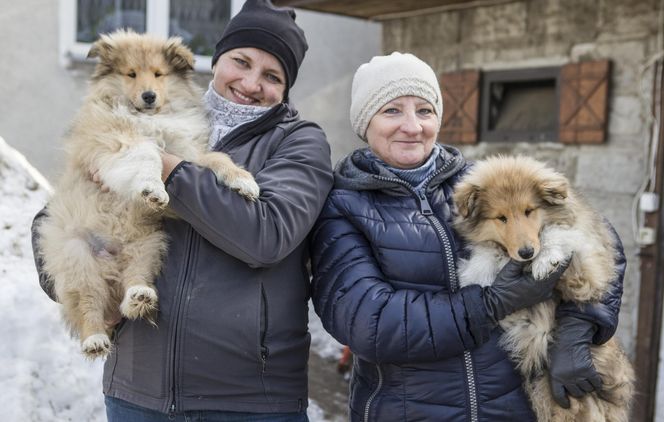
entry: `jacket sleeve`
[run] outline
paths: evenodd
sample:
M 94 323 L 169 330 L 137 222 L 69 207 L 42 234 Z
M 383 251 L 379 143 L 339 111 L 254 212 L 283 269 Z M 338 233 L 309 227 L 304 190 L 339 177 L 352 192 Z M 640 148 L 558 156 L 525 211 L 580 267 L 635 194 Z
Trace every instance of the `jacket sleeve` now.
M 459 355 L 466 349 L 473 349 L 486 341 L 493 327 L 482 303 L 482 290 L 480 286 L 469 286 L 454 294 L 417 291 L 413 289 L 395 289 L 385 278 L 380 269 L 367 238 L 349 220 L 338 201 L 342 201 L 344 191 L 335 191 L 330 196 L 312 233 L 311 243 L 313 280 L 313 303 L 325 329 L 340 342 L 349 346 L 352 351 L 365 360 L 378 363 L 396 363 L 433 361 Z
M 572 302 L 564 302 L 559 305 L 556 312 L 556 317 L 571 316 L 593 322 L 597 325 L 597 330 L 593 338 L 593 343 L 599 345 L 603 344 L 611 338 L 615 333 L 618 327 L 619 315 L 623 290 L 623 283 L 626 266 L 626 260 L 622 243 L 616 231 L 610 223 L 606 222 L 613 237 L 615 253 L 614 263 L 615 267 L 615 276 L 611 281 L 609 288 L 603 299 L 597 303 L 584 303 L 576 304 Z
M 285 137 L 265 164 L 254 176 L 261 190 L 259 199 L 254 202 L 248 201 L 224 185 L 218 184 L 212 171 L 186 162 L 178 166 L 169 177 L 166 186 L 170 199 L 170 206 L 178 216 L 186 221 L 206 239 L 220 249 L 253 267 L 266 267 L 279 262 L 291 252 L 306 238 L 318 215 L 333 182 L 330 158 L 330 149 L 323 131 L 314 124 L 298 128 Z
M 44 271 L 43 266 L 43 258 L 41 253 L 40 242 L 39 224 L 42 219 L 47 216 L 47 208 L 45 207 L 34 217 L 31 229 L 31 238 L 34 260 L 39 279 L 40 286 L 44 292 L 48 295 L 50 299 L 57 302 L 52 279 L 49 274 Z

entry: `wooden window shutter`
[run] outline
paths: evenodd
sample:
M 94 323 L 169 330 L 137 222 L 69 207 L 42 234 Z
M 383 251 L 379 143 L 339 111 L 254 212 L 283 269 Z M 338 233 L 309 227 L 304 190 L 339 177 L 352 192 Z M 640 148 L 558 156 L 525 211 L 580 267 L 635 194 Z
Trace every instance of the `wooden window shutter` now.
M 597 144 L 605 141 L 608 116 L 608 95 L 610 75 L 610 63 L 607 59 L 602 61 L 591 61 L 567 64 L 561 68 L 560 79 L 559 139 L 562 143 L 575 144 Z
M 481 73 L 477 70 L 466 70 L 441 74 L 440 83 L 444 108 L 442 125 L 438 141 L 445 144 L 473 144 L 477 142 L 478 138 L 479 83 Z

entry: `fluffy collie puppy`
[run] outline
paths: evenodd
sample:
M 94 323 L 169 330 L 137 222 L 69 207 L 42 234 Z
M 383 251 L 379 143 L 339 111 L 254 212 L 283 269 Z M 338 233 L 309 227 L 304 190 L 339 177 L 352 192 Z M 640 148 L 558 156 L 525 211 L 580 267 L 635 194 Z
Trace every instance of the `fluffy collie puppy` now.
M 476 163 L 455 189 L 454 197 L 458 210 L 455 228 L 470 245 L 470 257 L 459 264 L 460 285 L 477 284 L 490 285 L 501 268 L 511 259 L 529 263 L 535 279 L 542 279 L 562 261 L 572 255 L 571 263 L 556 287 L 564 301 L 597 302 L 606 293 L 614 274 L 614 250 L 612 237 L 605 222 L 571 190 L 567 178 L 528 156 L 514 157 L 494 157 Z M 509 354 L 523 377 L 525 389 L 540 422 L 555 421 L 616 421 L 627 422 L 634 388 L 634 372 L 628 359 L 615 340 L 591 348 L 595 367 L 603 382 L 603 390 L 599 395 L 594 392 L 579 399 L 570 398 L 571 409 L 562 408 L 553 400 L 548 379 L 548 346 L 554 339 L 556 301 L 551 300 L 511 314 L 499 322 L 503 330 L 501 345 Z
M 153 322 L 159 299 L 153 283 L 168 245 L 160 221 L 169 199 L 161 178 L 162 164 L 159 151 L 166 151 L 213 170 L 219 182 L 225 184 L 250 200 L 257 199 L 259 189 L 251 174 L 235 165 L 226 154 L 206 151 L 209 129 L 201 92 L 191 79 L 194 55 L 178 38 L 165 39 L 123 31 L 101 36 L 91 48 L 88 57 L 99 57 L 86 100 L 65 137 L 66 166 L 48 206 L 48 213 L 39 228 L 44 269 L 52 277 L 57 298 L 62 305 L 64 319 L 81 342 L 81 350 L 88 358 L 105 357 L 111 349 L 110 330 L 105 323 L 119 312 L 127 319 L 146 318 Z M 111 190 L 105 193 L 90 177 L 95 171 L 100 181 Z

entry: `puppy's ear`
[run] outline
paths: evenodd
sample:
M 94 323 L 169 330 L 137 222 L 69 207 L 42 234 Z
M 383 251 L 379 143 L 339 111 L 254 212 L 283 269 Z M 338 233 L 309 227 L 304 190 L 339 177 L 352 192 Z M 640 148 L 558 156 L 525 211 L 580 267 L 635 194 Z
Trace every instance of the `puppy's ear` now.
M 480 191 L 480 187 L 469 183 L 461 182 L 456 188 L 454 194 L 454 199 L 460 215 L 464 218 L 466 218 L 477 215 L 478 210 L 478 199 Z
M 94 58 L 99 57 L 101 61 L 108 61 L 111 55 L 114 48 L 112 44 L 111 40 L 108 36 L 102 35 L 97 41 L 93 43 L 87 55 L 87 58 Z
M 117 55 L 115 54 L 116 46 L 113 38 L 103 34 L 92 46 L 89 51 L 87 57 L 92 58 L 98 57 L 100 59 L 96 66 L 95 70 L 92 76 L 92 80 L 98 80 L 105 76 L 113 73 L 115 68 L 115 62 L 117 59 Z
M 181 38 L 177 37 L 170 37 L 167 41 L 164 51 L 164 55 L 168 63 L 176 73 L 185 73 L 194 69 L 194 56 L 190 49 L 183 44 Z
M 547 203 L 551 205 L 560 205 L 564 203 L 568 196 L 569 182 L 563 175 L 555 174 L 546 178 L 541 182 L 540 187 L 542 199 Z

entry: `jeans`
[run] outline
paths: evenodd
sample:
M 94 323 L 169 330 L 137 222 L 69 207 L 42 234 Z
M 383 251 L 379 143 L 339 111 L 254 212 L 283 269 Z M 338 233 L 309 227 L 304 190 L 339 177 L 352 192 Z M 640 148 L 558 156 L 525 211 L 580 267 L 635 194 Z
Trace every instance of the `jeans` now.
M 106 396 L 105 401 L 107 418 L 108 422 L 308 422 L 308 418 L 306 412 L 298 413 L 248 413 L 221 411 L 193 411 L 177 412 L 171 415 L 144 408 L 119 399 Z

